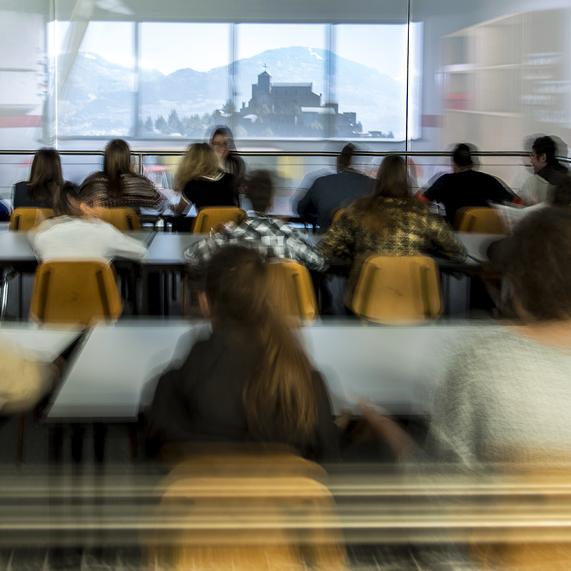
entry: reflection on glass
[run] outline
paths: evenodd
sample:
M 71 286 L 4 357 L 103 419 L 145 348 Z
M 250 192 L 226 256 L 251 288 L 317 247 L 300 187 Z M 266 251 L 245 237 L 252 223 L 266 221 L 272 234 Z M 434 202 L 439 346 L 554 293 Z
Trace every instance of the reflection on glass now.
M 229 24 L 142 23 L 140 36 L 141 46 L 141 71 L 139 80 L 141 104 L 139 132 L 145 137 L 178 137 L 203 138 L 214 124 L 226 122 L 233 108 L 228 92 L 228 82 L 230 50 L 230 28 Z

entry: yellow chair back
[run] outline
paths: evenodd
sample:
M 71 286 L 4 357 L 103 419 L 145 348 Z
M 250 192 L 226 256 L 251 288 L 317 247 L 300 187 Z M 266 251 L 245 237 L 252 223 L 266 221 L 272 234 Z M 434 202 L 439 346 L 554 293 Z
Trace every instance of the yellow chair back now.
M 30 313 L 32 318 L 43 323 L 61 323 L 78 324 L 87 326 L 99 321 L 118 319 L 122 311 L 122 302 L 113 269 L 106 261 L 48 261 L 37 267 Z
M 245 211 L 237 207 L 210 207 L 208 208 L 203 208 L 199 211 L 193 227 L 193 232 L 197 234 L 202 234 L 207 233 L 217 226 L 229 222 L 234 222 L 237 224 L 247 217 Z
M 120 208 L 110 208 L 102 209 L 98 217 L 114 226 L 119 230 L 123 232 L 141 230 L 141 225 L 140 218 L 135 209 L 126 207 Z
M 438 269 L 435 261 L 428 256 L 382 256 L 376 255 L 368 258 L 363 265 L 353 296 L 352 303 L 353 311 L 359 316 L 369 320 L 387 324 L 415 323 L 439 316 L 442 311 L 442 301 Z
M 21 208 L 16 208 L 12 213 L 10 218 L 9 229 L 13 231 L 30 231 L 45 220 L 54 216 L 54 212 L 53 209 L 45 208 L 33 208 L 23 207 Z
M 497 234 L 506 234 L 506 229 L 503 221 L 497 210 L 493 208 L 481 207 L 459 209 L 457 214 L 455 225 L 458 231 L 472 233 Z
M 314 288 L 307 268 L 292 260 L 274 260 L 268 266 L 268 279 L 273 303 L 283 315 L 298 322 L 314 320 L 318 312 Z

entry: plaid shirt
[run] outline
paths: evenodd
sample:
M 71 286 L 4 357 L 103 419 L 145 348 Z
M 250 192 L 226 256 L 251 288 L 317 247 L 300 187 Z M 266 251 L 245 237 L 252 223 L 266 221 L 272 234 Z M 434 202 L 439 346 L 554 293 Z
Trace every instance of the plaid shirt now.
M 232 222 L 228 223 L 220 230 L 190 246 L 185 252 L 185 257 L 189 264 L 196 267 L 201 267 L 220 248 L 226 245 L 242 245 L 256 248 L 264 257 L 285 258 L 294 260 L 304 265 L 310 269 L 320 271 L 326 268 L 325 256 L 318 252 L 308 239 L 300 232 L 292 228 L 280 220 L 263 216 L 256 216 L 245 220 L 238 225 Z

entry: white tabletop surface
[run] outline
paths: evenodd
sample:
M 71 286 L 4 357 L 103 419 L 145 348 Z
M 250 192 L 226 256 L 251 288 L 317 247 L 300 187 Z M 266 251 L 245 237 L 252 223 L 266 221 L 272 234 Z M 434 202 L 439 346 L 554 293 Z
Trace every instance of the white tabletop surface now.
M 0 344 L 9 344 L 14 345 L 34 355 L 40 360 L 48 362 L 55 359 L 79 336 L 80 330 L 72 327 L 45 327 L 30 323 L 3 323 L 0 327 Z
M 321 371 L 329 388 L 336 413 L 345 409 L 354 410 L 360 399 L 367 399 L 394 412 L 429 413 L 434 390 L 445 376 L 452 348 L 470 337 L 478 325 L 429 325 L 413 327 L 385 327 L 333 322 L 306 326 L 301 333 L 305 347 L 316 368 Z M 148 382 L 156 377 L 175 360 L 182 358 L 193 341 L 187 339 L 177 345 L 186 332 L 193 336 L 205 334 L 205 325 L 193 325 L 183 322 L 123 322 L 112 325 L 101 325 L 94 329 L 68 374 L 49 414 L 49 419 L 108 419 L 135 420 L 142 400 L 147 403 L 153 395 L 143 391 Z

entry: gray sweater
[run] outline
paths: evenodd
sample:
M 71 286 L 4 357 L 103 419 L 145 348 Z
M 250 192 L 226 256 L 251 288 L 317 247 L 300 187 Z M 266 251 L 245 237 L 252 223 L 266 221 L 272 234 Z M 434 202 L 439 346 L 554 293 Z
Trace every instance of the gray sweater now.
M 447 377 L 436 397 L 433 419 L 427 442 L 428 454 L 440 460 L 461 463 L 475 469 L 482 462 L 531 461 L 541 458 L 568 461 L 571 455 L 571 352 L 541 344 L 507 329 L 478 334 L 467 347 L 459 350 L 452 361 Z

